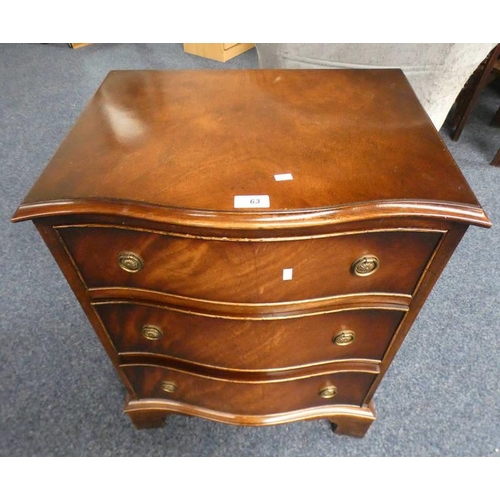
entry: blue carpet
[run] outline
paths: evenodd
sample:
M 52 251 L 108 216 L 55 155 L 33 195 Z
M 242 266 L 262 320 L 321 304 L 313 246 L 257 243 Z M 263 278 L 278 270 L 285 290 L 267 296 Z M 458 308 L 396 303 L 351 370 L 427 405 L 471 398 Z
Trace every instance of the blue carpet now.
M 500 319 L 499 300 L 500 266 L 496 266 L 496 254 L 500 246 L 500 169 L 488 165 L 500 144 L 500 130 L 487 126 L 500 103 L 500 93 L 491 88 L 485 90 L 458 144 L 450 142 L 446 128 L 442 135 L 494 225 L 490 230 L 470 228 L 431 295 L 376 394 L 378 418 L 364 439 L 335 436 L 325 420 L 262 428 L 234 427 L 185 416 L 171 416 L 162 429 L 136 431 L 127 417 L 121 414 L 125 391 L 64 278 L 31 223 L 11 224 L 9 219 L 109 70 L 116 69 L 254 68 L 259 66 L 255 49 L 225 64 L 185 54 L 180 44 L 96 44 L 75 51 L 62 44 L 0 45 L 0 150 L 1 258 L 0 441 L 0 455 L 62 456 L 500 456 Z

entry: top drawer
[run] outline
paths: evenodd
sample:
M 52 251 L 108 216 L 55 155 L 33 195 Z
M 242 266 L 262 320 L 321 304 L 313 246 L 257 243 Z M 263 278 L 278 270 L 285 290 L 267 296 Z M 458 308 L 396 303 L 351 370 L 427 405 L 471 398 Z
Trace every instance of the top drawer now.
M 88 288 L 117 287 L 129 287 L 153 290 L 190 297 L 227 302 L 249 302 L 258 303 L 292 301 L 355 293 L 393 293 L 412 294 L 415 287 L 440 238 L 442 233 L 429 231 L 379 231 L 288 241 L 236 241 L 187 238 L 128 228 L 124 229 L 112 226 L 66 226 L 57 229 Z M 370 261 L 366 266 L 361 263 L 356 274 L 352 264 L 366 256 L 377 257 L 378 269 L 370 273 Z

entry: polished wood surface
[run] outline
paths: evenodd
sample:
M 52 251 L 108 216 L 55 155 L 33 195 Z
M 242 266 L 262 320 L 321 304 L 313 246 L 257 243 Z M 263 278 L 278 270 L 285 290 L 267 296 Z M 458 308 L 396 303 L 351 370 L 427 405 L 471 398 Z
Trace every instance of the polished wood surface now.
M 322 234 L 333 230 L 339 226 L 369 222 L 375 226 L 394 226 L 402 216 L 422 221 L 422 218 L 440 219 L 443 224 L 454 221 L 486 227 L 491 227 L 491 222 L 479 205 L 470 205 L 449 202 L 410 200 L 385 200 L 335 207 L 324 207 L 312 210 L 299 210 L 275 212 L 248 211 L 236 212 L 227 211 L 189 210 L 172 207 L 164 207 L 137 202 L 132 203 L 122 200 L 63 200 L 21 204 L 13 216 L 11 221 L 16 222 L 39 218 L 61 218 L 65 220 L 69 217 L 82 220 L 82 216 L 91 214 L 96 220 L 104 218 L 116 224 L 116 217 L 129 218 L 146 226 L 153 225 L 173 228 L 177 231 L 206 235 L 227 233 L 228 234 L 246 232 L 248 237 L 262 237 L 270 231 L 276 236 L 280 234 Z
M 381 360 L 405 312 L 400 310 L 380 309 L 357 309 L 345 311 L 329 311 L 323 314 L 293 318 L 284 317 L 266 320 L 258 317 L 252 319 L 230 319 L 175 311 L 167 308 L 146 306 L 135 303 L 105 303 L 94 305 L 118 353 L 142 352 L 168 356 L 206 365 L 245 370 L 265 370 L 329 362 L 333 360 L 352 359 L 362 359 Z M 340 346 L 334 343 L 334 337 L 344 329 L 355 332 L 355 340 L 350 344 Z M 163 336 L 156 340 L 149 340 L 140 333 L 145 325 L 154 325 L 162 331 Z
M 20 214 L 31 206 L 41 203 L 42 214 L 49 204 L 85 202 L 89 211 L 94 202 L 111 201 L 128 208 L 131 202 L 162 207 L 178 207 L 186 210 L 242 212 L 234 209 L 234 195 L 270 195 L 270 208 L 258 210 L 264 214 L 280 211 L 301 210 L 398 200 L 404 208 L 404 201 L 447 202 L 478 207 L 477 200 L 412 91 L 400 70 L 242 70 L 232 71 L 114 71 L 110 73 L 24 201 Z M 293 181 L 276 182 L 274 174 L 292 173 Z M 116 207 L 117 214 L 125 214 L 127 208 Z
M 366 406 L 341 405 L 336 404 L 317 406 L 291 412 L 262 415 L 235 414 L 212 410 L 197 406 L 166 399 L 147 399 L 133 400 L 127 397 L 124 411 L 138 429 L 163 426 L 166 415 L 180 412 L 185 414 L 234 425 L 265 426 L 289 423 L 304 420 L 323 418 L 327 418 L 331 420 L 333 431 L 338 434 L 344 434 L 355 437 L 363 437 L 376 417 L 375 406 L 373 402 Z
M 231 381 L 238 383 L 275 383 L 306 379 L 323 375 L 327 375 L 333 372 L 362 372 L 380 374 L 380 364 L 373 360 L 335 360 L 321 365 L 289 366 L 285 368 L 272 370 L 268 369 L 262 370 L 237 370 L 205 365 L 200 365 L 184 360 L 159 356 L 146 352 L 140 353 L 128 353 L 119 355 L 119 366 L 134 365 L 140 366 L 153 365 L 159 368 L 194 374 L 199 376 L 216 380 Z
M 112 363 L 128 392 L 132 397 L 136 398 L 135 392 L 128 379 L 118 365 L 118 355 L 104 328 L 100 319 L 91 305 L 85 288 L 72 261 L 68 258 L 67 253 L 61 243 L 59 236 L 50 223 L 48 223 L 42 219 L 36 219 L 34 222 L 35 226 L 61 270 L 87 317 L 103 346 Z
M 222 302 L 190 298 L 181 296 L 141 289 L 118 287 L 90 289 L 86 294 L 93 304 L 116 300 L 120 301 L 125 300 L 138 301 L 144 304 L 161 305 L 167 304 L 177 310 L 195 314 L 209 315 L 227 318 L 253 319 L 257 318 L 272 319 L 279 317 L 300 317 L 305 315 L 309 316 L 326 313 L 332 310 L 339 310 L 373 308 L 386 308 L 406 311 L 413 300 L 411 295 L 378 293 L 372 294 L 350 294 L 297 301 L 291 301 L 276 303 L 244 303 Z
M 360 406 L 376 374 L 365 372 L 342 372 L 282 382 L 252 383 L 219 380 L 155 366 L 125 365 L 122 368 L 130 380 L 140 398 L 168 399 L 227 413 L 255 415 L 264 415 L 282 412 L 288 412 L 306 408 L 332 404 L 336 404 Z M 338 389 L 337 395 L 331 399 L 324 399 L 318 394 L 323 388 L 333 385 Z M 160 389 L 163 381 L 170 381 L 177 385 L 176 392 L 169 394 Z
M 410 308 L 392 341 L 383 359 L 381 366 L 381 376 L 377 377 L 366 398 L 364 403 L 369 403 L 402 344 L 413 323 L 417 317 L 428 296 L 462 238 L 467 230 L 466 226 L 457 224 L 449 230 L 441 242 L 437 251 L 434 257 L 430 262 L 418 286 L 418 290 L 410 304 Z
M 161 425 L 165 416 L 173 412 L 239 425 L 270 425 L 314 418 L 328 418 L 336 433 L 363 436 L 376 418 L 372 398 L 441 272 L 470 224 L 486 227 L 492 225 L 399 70 L 297 71 L 293 70 L 237 71 L 123 71 L 110 73 L 15 214 L 13 221 L 32 219 L 81 304 L 127 390 L 126 412 L 138 428 Z M 269 195 L 270 208 L 234 208 L 236 195 Z M 352 264 L 365 255 L 380 265 L 374 273 L 358 277 Z M 335 394 L 330 400 L 319 395 L 325 389 Z M 347 346 L 334 342 L 341 331 Z M 282 182 L 274 176 L 289 173 Z
M 230 302 L 276 302 L 308 299 L 351 293 L 367 293 L 378 292 L 411 294 L 442 234 L 438 232 L 387 231 L 292 241 L 264 241 L 252 243 L 243 241 L 221 241 L 174 237 L 113 227 L 64 227 L 58 231 L 88 288 L 116 286 L 156 290 L 183 296 Z M 373 275 L 360 277 L 352 273 L 351 266 L 360 257 L 372 254 L 380 259 L 380 268 Z M 143 260 L 145 266 L 139 272 L 129 273 L 120 268 L 116 258 L 123 251 L 132 252 Z M 283 269 L 292 269 L 292 279 L 283 281 Z

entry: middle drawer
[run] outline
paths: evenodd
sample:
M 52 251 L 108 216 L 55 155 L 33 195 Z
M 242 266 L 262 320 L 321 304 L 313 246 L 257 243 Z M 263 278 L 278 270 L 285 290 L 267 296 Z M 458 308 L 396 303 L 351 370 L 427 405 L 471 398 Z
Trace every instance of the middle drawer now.
M 119 353 L 155 353 L 193 362 L 222 368 L 248 370 L 268 370 L 323 363 L 338 359 L 360 359 L 381 360 L 405 312 L 400 310 L 382 309 L 361 309 L 330 312 L 293 318 L 259 319 L 229 319 L 170 310 L 165 307 L 143 305 L 125 302 L 98 304 L 94 306 Z

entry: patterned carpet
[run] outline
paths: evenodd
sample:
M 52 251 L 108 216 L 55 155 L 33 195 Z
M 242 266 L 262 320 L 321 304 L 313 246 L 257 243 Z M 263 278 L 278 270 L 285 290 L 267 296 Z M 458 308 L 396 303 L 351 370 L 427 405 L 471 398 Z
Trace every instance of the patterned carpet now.
M 458 144 L 450 142 L 446 128 L 441 133 L 494 225 L 490 230 L 470 228 L 423 309 L 377 393 L 378 418 L 363 440 L 333 435 L 327 422 L 322 420 L 262 428 L 235 427 L 182 416 L 171 416 L 162 429 L 136 431 L 127 417 L 121 414 L 125 391 L 65 280 L 31 223 L 13 224 L 8 220 L 106 74 L 113 69 L 258 68 L 255 49 L 223 65 L 183 53 L 181 45 L 96 44 L 74 51 L 64 44 L 0 45 L 0 169 L 2 293 L 0 323 L 2 346 L 0 350 L 0 455 L 122 456 L 500 456 L 500 306 L 500 266 L 496 266 L 496 254 L 500 246 L 500 169 L 488 165 L 500 144 L 500 131 L 488 125 L 500 102 L 500 93 L 491 87 L 485 90 Z

